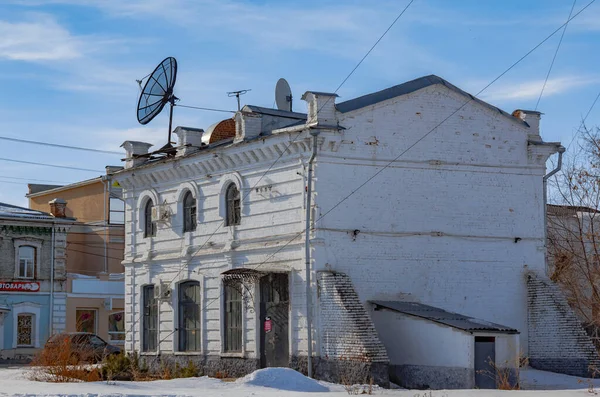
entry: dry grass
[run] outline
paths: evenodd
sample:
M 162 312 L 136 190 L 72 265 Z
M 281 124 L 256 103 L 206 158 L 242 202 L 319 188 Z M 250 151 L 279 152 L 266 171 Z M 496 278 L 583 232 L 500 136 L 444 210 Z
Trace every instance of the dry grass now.
M 488 363 L 492 369 L 479 371 L 477 372 L 495 380 L 497 390 L 520 390 L 519 378 L 520 376 L 520 367 L 527 366 L 528 364 L 528 359 L 521 355 L 518 360 L 519 365 L 517 367 L 511 368 L 508 361 L 504 362 L 502 366 L 498 366 L 493 360 L 489 359 Z
M 88 363 L 93 361 L 94 355 L 92 350 L 80 349 L 74 348 L 67 337 L 63 338 L 58 337 L 55 343 L 49 344 L 35 357 L 31 364 L 33 367 L 29 377 L 31 380 L 48 382 L 91 382 L 101 380 L 101 376 L 100 371 L 96 368 L 89 366 Z

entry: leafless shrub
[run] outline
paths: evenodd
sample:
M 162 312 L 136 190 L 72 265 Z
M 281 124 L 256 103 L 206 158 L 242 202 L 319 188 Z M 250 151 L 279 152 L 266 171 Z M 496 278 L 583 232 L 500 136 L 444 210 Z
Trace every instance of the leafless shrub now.
M 98 369 L 89 365 L 89 362 L 93 361 L 94 352 L 90 349 L 78 348 L 71 343 L 68 337 L 56 336 L 53 343 L 46 345 L 36 356 L 31 364 L 33 367 L 29 374 L 30 380 L 49 382 L 75 382 L 82 381 L 86 382 L 97 381 L 101 379 L 101 375 Z

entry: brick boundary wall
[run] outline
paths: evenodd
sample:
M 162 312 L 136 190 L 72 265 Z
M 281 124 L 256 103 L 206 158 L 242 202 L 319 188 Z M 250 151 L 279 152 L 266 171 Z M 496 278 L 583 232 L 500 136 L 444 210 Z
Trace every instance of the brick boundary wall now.
M 558 286 L 550 280 L 534 273 L 529 271 L 526 275 L 528 294 L 529 361 L 533 368 L 576 376 L 589 377 L 593 376 L 593 369 L 600 369 L 600 357 L 591 339 L 586 332 Z
M 317 277 L 319 298 L 321 344 L 320 361 L 344 363 L 338 377 L 364 382 L 366 378 L 371 377 L 375 383 L 386 386 L 390 383 L 388 372 L 389 360 L 385 347 L 379 337 L 371 319 L 354 288 L 351 279 L 343 273 L 325 272 L 319 272 Z M 338 376 L 329 377 L 332 381 L 337 381 Z

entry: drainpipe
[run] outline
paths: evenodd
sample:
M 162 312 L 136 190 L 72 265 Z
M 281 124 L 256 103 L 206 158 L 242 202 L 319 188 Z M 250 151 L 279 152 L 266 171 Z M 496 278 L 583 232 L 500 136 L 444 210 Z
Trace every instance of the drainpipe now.
M 103 184 L 104 188 L 104 201 L 103 210 L 104 232 L 104 274 L 108 274 L 107 240 L 109 231 L 108 226 L 107 215 L 106 217 L 107 209 L 107 186 L 109 182 L 107 176 L 102 176 L 101 180 Z
M 54 290 L 55 256 L 55 224 L 53 221 L 52 226 L 51 241 L 52 239 L 51 248 L 51 262 L 50 285 L 50 304 L 49 323 L 50 321 L 49 327 L 50 333 L 49 337 L 54 334 L 53 314 L 54 308 Z
M 316 157 L 317 151 L 317 138 L 319 134 L 319 130 L 314 130 L 310 129 L 310 134 L 313 138 L 313 147 L 311 156 L 308 162 L 307 191 L 306 202 L 306 214 L 305 237 L 305 256 L 306 260 L 305 265 L 306 288 L 307 322 L 307 337 L 308 347 L 307 351 L 308 357 L 308 377 L 312 378 L 312 338 L 311 297 L 311 285 L 310 256 L 310 234 L 311 212 L 312 175 L 313 173 L 313 162 Z
M 547 242 L 547 180 L 561 170 L 562 166 L 562 158 L 563 154 L 566 150 L 564 146 L 560 145 L 558 148 L 558 160 L 556 168 L 555 168 L 543 177 L 543 191 L 544 213 L 544 247 L 546 248 L 545 255 L 545 271 L 548 276 L 548 265 Z

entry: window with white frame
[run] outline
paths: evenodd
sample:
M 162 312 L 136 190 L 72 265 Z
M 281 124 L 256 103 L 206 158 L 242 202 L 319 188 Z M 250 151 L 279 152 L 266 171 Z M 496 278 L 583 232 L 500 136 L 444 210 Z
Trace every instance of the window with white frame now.
M 124 315 L 124 311 L 120 311 L 109 314 L 109 319 L 108 323 L 109 331 L 108 329 L 109 339 L 112 342 L 117 342 L 124 341 L 125 337 Z
M 158 339 L 158 303 L 155 294 L 155 289 L 154 285 L 148 285 L 143 287 L 143 300 L 142 343 L 143 341 L 142 350 L 146 352 L 156 351 Z
M 28 347 L 34 345 L 33 341 L 34 335 L 33 331 L 34 323 L 34 315 L 29 313 L 23 313 L 17 315 L 17 347 Z
M 242 287 L 241 283 L 229 283 L 224 286 L 224 335 L 223 352 L 242 352 L 242 295 L 241 291 Z
M 194 231 L 196 228 L 197 210 L 196 201 L 191 192 L 187 191 L 184 196 L 183 201 L 183 231 L 185 232 Z
M 201 320 L 200 295 L 200 285 L 198 281 L 188 281 L 180 284 L 179 289 L 179 328 L 179 351 L 197 351 L 201 350 L 201 333 L 200 324 Z
M 144 237 L 152 237 L 156 235 L 156 223 L 152 221 L 152 215 L 153 201 L 150 199 L 148 199 L 145 205 L 144 210 Z
M 226 190 L 225 196 L 226 210 L 226 226 L 239 225 L 241 220 L 241 203 L 240 192 L 236 184 L 232 182 L 229 185 Z
M 23 245 L 18 247 L 18 263 L 17 278 L 27 278 L 31 279 L 35 278 L 36 274 L 36 247 L 31 246 L 27 245 Z

